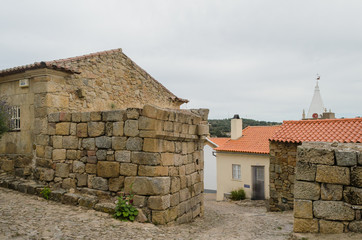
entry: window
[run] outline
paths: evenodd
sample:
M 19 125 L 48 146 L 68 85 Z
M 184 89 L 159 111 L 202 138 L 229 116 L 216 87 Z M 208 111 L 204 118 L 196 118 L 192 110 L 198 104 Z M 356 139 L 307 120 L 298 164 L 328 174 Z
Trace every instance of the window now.
M 10 121 L 9 126 L 10 130 L 15 131 L 20 130 L 20 107 L 18 106 L 11 106 L 13 107 L 9 107 L 9 109 L 8 109 L 10 117 Z
M 235 180 L 241 180 L 241 166 L 236 164 L 232 164 L 232 178 Z

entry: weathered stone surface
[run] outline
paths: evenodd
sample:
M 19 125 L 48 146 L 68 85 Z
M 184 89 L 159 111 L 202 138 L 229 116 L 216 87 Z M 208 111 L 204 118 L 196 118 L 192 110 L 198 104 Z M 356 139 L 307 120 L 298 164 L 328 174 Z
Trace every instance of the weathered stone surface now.
M 68 122 L 60 122 L 62 123 L 58 123 L 57 122 L 55 131 L 56 135 L 69 135 L 70 131 L 70 123 Z
M 63 140 L 63 148 L 68 149 L 77 149 L 78 147 L 78 138 L 74 136 L 64 136 L 62 140 Z
M 43 174 L 43 180 L 46 181 L 53 181 L 54 177 L 54 173 L 55 173 L 53 169 L 44 169 Z
M 350 187 L 345 187 L 344 192 L 343 190 L 343 195 L 344 201 L 350 204 L 357 205 L 362 205 L 362 188 Z
M 126 148 L 127 150 L 136 151 L 141 151 L 143 147 L 143 139 L 138 137 L 129 137 L 126 142 Z
M 66 159 L 70 160 L 74 160 L 77 159 L 77 150 L 67 150 L 66 155 Z
M 100 112 L 90 112 L 90 121 L 95 121 L 93 122 L 100 121 L 102 120 L 102 113 Z
M 329 166 L 323 165 L 318 165 L 317 168 L 316 180 L 317 182 L 328 183 L 333 183 L 338 184 L 349 185 L 350 183 L 350 171 L 348 167 Z
M 77 184 L 78 187 L 83 187 L 87 186 L 87 182 L 88 178 L 87 174 L 76 174 Z
M 353 232 L 362 233 L 362 221 L 360 220 L 358 221 L 353 221 L 349 223 L 348 228 L 351 232 Z
M 296 180 L 313 181 L 315 180 L 317 167 L 315 164 L 312 164 L 308 162 L 304 162 L 298 161 L 296 163 L 296 172 L 295 176 Z
M 67 178 L 63 180 L 62 184 L 62 188 L 65 189 L 75 189 L 76 187 L 76 181 L 75 179 Z
M 344 225 L 342 222 L 328 221 L 324 220 L 320 220 L 319 222 L 320 228 L 320 233 L 327 234 L 336 234 L 343 233 L 344 229 Z
M 190 198 L 191 197 L 191 193 L 189 189 L 187 188 L 183 188 L 185 189 L 180 190 L 180 202 L 182 202 Z
M 329 220 L 336 220 L 349 221 L 354 219 L 355 215 L 354 210 L 349 206 L 348 206 L 341 201 L 314 201 L 313 204 L 313 212 L 315 217 L 324 219 Z
M 170 188 L 171 193 L 175 193 L 179 191 L 181 187 L 180 177 L 179 179 L 179 177 L 172 177 L 171 180 L 171 190 Z
M 97 176 L 104 177 L 118 177 L 119 175 L 119 163 L 115 162 L 103 161 L 98 161 L 97 166 Z
M 165 195 L 163 196 L 153 196 L 149 197 L 147 205 L 150 209 L 157 210 L 164 210 L 170 207 L 170 195 Z
M 52 159 L 55 160 L 65 160 L 66 158 L 66 149 L 53 149 L 52 155 Z
M 321 186 L 321 199 L 331 201 L 329 200 L 338 201 L 342 199 L 343 185 L 330 184 L 322 183 Z
M 88 122 L 88 135 L 91 137 L 97 137 L 103 135 L 105 132 L 105 124 L 102 122 Z
M 94 208 L 98 201 L 97 197 L 91 196 L 81 196 L 78 201 L 80 206 L 81 206 L 89 208 Z
M 298 153 L 297 157 L 298 161 L 305 162 L 321 164 L 329 165 L 333 165 L 334 163 L 334 151 L 331 149 L 325 149 L 317 148 L 314 146 L 309 146 L 301 145 L 303 146 L 298 146 Z
M 8 172 L 9 171 L 13 171 L 14 169 L 14 161 L 10 160 L 3 160 L 1 165 L 1 169 L 4 171 Z
M 351 185 L 353 186 L 362 188 L 362 167 L 355 167 L 351 168 Z
M 318 233 L 319 231 L 318 219 L 308 219 L 294 218 L 294 222 L 293 229 L 294 227 L 294 232 L 303 233 Z
M 361 167 L 362 163 L 362 152 L 360 152 L 362 151 L 358 152 L 358 165 L 360 165 Z
M 160 165 L 160 161 L 161 157 L 159 153 L 140 152 L 132 152 L 131 157 L 131 159 L 132 163 L 144 165 L 151 165 L 153 166 Z
M 126 177 L 125 180 L 125 192 L 130 192 L 131 184 L 133 184 L 132 186 L 132 190 L 135 194 L 140 195 L 164 195 L 169 193 L 170 185 L 171 182 L 169 177 Z
M 69 173 L 69 165 L 65 163 L 57 163 L 56 166 L 56 170 L 55 175 L 59 177 L 66 178 L 64 177 L 68 177 Z
M 115 110 L 111 111 L 106 111 L 102 113 L 102 117 L 103 121 L 114 122 L 118 121 L 122 121 L 124 120 L 126 115 L 126 111 L 122 110 Z
M 86 166 L 86 173 L 91 174 L 96 174 L 97 169 L 97 165 L 95 164 L 87 163 Z
M 139 133 L 138 124 L 138 120 L 127 120 L 125 123 L 124 130 L 124 134 L 127 136 L 134 137 L 138 135 Z
M 137 174 L 137 166 L 136 164 L 128 163 L 121 163 L 119 168 L 120 174 L 120 175 L 127 176 L 136 176 Z
M 129 151 L 116 151 L 115 154 L 115 160 L 119 162 L 123 162 L 128 163 L 126 162 L 131 162 L 131 152 Z
M 135 195 L 134 194 L 133 200 L 134 200 L 133 202 L 134 206 L 141 207 L 143 207 L 147 205 L 146 197 L 145 196 Z
M 294 187 L 294 197 L 297 199 L 316 200 L 318 200 L 320 197 L 320 186 L 318 183 L 310 182 L 296 181 Z
M 108 190 L 108 183 L 107 179 L 105 179 L 101 177 L 93 177 L 91 181 L 92 186 L 94 189 L 105 190 L 105 191 Z
M 63 136 L 52 136 L 52 140 L 53 148 L 63 148 Z
M 61 202 L 64 194 L 66 193 L 66 191 L 62 189 L 58 189 L 56 190 L 52 190 L 49 197 L 50 200 Z
M 171 195 L 170 196 L 170 205 L 171 207 L 176 206 L 179 204 L 180 200 L 179 196 L 179 192 L 177 192 Z
M 335 150 L 335 154 L 337 165 L 342 166 L 352 166 L 357 165 L 357 154 L 355 151 L 341 150 Z
M 125 137 L 112 137 L 112 149 L 117 150 L 125 150 L 126 148 L 126 144 L 127 138 Z
M 305 200 L 295 199 L 294 202 L 294 216 L 295 218 L 299 218 L 312 219 L 313 217 L 313 208 L 312 201 L 310 200 Z
M 119 176 L 121 177 L 114 178 L 110 178 L 109 181 L 109 191 L 111 191 L 116 192 L 121 190 L 121 189 L 124 185 L 124 176 Z
M 209 125 L 203 124 L 199 124 L 198 123 L 197 128 L 198 135 L 208 135 L 209 133 Z
M 88 137 L 88 124 L 86 123 L 81 123 L 77 124 L 76 136 L 79 137 L 83 137 L 81 138 Z
M 73 161 L 73 172 L 76 173 L 84 173 L 85 169 L 85 164 L 83 162 L 79 161 Z
M 82 140 L 82 147 L 87 150 L 95 150 L 95 139 L 93 138 L 85 138 L 83 139 Z
M 149 138 L 145 138 L 144 141 L 143 147 L 143 151 L 148 152 L 162 152 L 163 150 L 163 141 L 160 139 Z
M 99 137 L 95 138 L 96 147 L 100 148 L 104 148 L 107 149 L 112 147 L 112 138 L 110 137 L 104 136 Z
M 124 122 L 114 122 L 113 125 L 113 136 L 123 136 L 124 132 L 124 126 L 123 128 Z
M 138 175 L 141 176 L 168 176 L 168 167 L 162 166 L 153 166 L 141 165 L 139 166 Z
M 73 205 L 77 205 L 78 204 L 78 200 L 80 197 L 79 195 L 71 193 L 67 193 L 63 195 L 62 202 L 65 204 Z
M 167 224 L 165 223 L 169 222 L 168 211 L 166 210 L 162 211 L 152 211 L 152 223 L 156 224 L 157 226 L 158 224 L 162 225 Z
M 107 156 L 107 150 L 97 150 L 96 153 L 97 160 L 100 161 L 106 160 Z
M 94 208 L 95 210 L 111 214 L 114 214 L 116 205 L 113 203 L 97 203 Z

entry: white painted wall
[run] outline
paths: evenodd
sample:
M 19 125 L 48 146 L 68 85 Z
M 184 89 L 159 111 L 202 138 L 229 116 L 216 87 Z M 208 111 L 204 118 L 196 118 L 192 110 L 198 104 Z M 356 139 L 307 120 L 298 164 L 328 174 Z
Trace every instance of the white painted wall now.
M 217 191 L 216 190 L 217 188 L 217 182 L 216 163 L 216 157 L 212 155 L 212 153 L 213 149 L 207 144 L 205 144 L 204 149 L 204 189 Z

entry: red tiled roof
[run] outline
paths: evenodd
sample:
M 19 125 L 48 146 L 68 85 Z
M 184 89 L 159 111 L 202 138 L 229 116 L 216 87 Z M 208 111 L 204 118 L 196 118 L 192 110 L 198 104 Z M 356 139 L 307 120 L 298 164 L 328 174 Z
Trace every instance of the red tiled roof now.
M 229 140 L 231 139 L 229 138 L 209 138 L 209 140 L 220 147 Z
M 362 143 L 362 118 L 351 118 L 349 119 L 331 119 L 311 120 L 289 121 L 284 121 L 280 128 L 269 140 L 276 141 L 298 143 L 306 141 L 337 142 L 347 142 Z
M 221 146 L 215 149 L 217 151 L 240 152 L 252 153 L 265 154 L 269 154 L 269 139 L 281 126 L 250 126 L 242 130 L 243 136 L 236 140 L 230 140 L 225 143 Z

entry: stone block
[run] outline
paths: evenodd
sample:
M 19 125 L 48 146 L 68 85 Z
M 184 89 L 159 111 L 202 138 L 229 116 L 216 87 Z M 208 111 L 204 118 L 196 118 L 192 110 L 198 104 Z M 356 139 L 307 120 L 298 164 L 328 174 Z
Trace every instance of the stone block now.
M 75 136 L 76 136 L 76 132 L 77 134 L 76 130 L 77 124 L 75 123 L 71 123 L 70 126 L 70 135 Z
M 127 138 L 125 137 L 112 137 L 112 149 L 117 150 L 122 150 L 126 149 L 126 144 Z
M 344 224 L 341 222 L 331 221 L 321 220 L 319 221 L 320 229 L 320 233 L 325 234 L 338 234 L 343 233 L 344 229 Z
M 138 121 L 138 126 L 140 130 L 156 130 L 158 125 L 160 121 L 155 119 L 150 118 L 142 116 L 141 116 Z
M 100 112 L 90 112 L 90 121 L 94 122 L 101 121 L 102 119 L 102 113 Z
M 358 154 L 358 165 L 360 165 L 361 167 L 362 163 L 362 152 L 360 152 L 362 151 L 358 152 L 357 156 Z
M 318 165 L 317 167 L 316 180 L 317 182 L 338 184 L 349 185 L 350 183 L 350 171 L 348 167 L 329 166 L 323 165 Z
M 189 163 L 191 164 L 187 164 L 185 167 L 186 173 L 186 175 L 192 174 L 191 173 L 195 172 L 195 164 L 193 163 Z
M 305 200 L 295 199 L 294 202 L 294 216 L 295 218 L 299 218 L 312 219 L 313 217 L 313 208 L 312 201 L 310 200 Z
M 106 160 L 107 156 L 107 150 L 97 150 L 96 152 L 96 156 L 98 161 L 102 161 Z
M 342 166 L 353 166 L 357 165 L 357 152 L 353 151 L 343 150 L 335 150 L 335 154 L 337 165 Z
M 78 159 L 78 155 L 77 150 L 67 150 L 66 153 L 66 159 L 71 160 L 73 160 Z
M 49 136 L 47 135 L 37 135 L 36 138 L 36 144 L 39 145 L 49 145 Z
M 308 219 L 294 218 L 294 223 L 293 228 L 294 232 L 301 233 L 318 233 L 319 231 L 318 219 Z
M 63 148 L 63 137 L 61 136 L 52 136 L 52 144 L 53 148 L 57 148 L 59 149 Z
M 78 204 L 78 200 L 80 196 L 76 194 L 71 193 L 67 193 L 65 194 L 64 194 L 62 199 L 62 203 L 70 205 L 76 205 Z
M 81 122 L 81 113 L 77 112 L 78 113 L 72 113 L 72 122 L 77 122 L 75 123 Z
M 156 224 L 157 225 L 164 225 L 169 221 L 168 212 L 169 211 L 165 210 L 163 211 L 152 211 L 152 223 Z
M 179 205 L 180 200 L 179 196 L 179 192 L 177 192 L 175 193 L 170 195 L 170 206 L 173 207 Z
M 97 197 L 93 196 L 81 196 L 78 201 L 80 206 L 81 206 L 89 208 L 94 208 L 95 206 L 98 202 L 98 201 Z
M 76 187 L 76 181 L 75 179 L 67 178 L 63 180 L 62 185 L 61 185 L 63 189 L 75 189 Z
M 1 168 L 2 170 L 7 172 L 15 170 L 14 169 L 14 161 L 10 160 L 2 160 Z
M 95 210 L 97 211 L 106 212 L 104 213 L 114 214 L 116 205 L 113 203 L 97 203 L 94 207 Z
M 168 176 L 168 167 L 162 166 L 156 166 L 140 165 L 138 171 L 138 175 L 141 176 Z
M 59 121 L 64 122 L 70 122 L 71 120 L 71 113 L 60 112 L 59 115 Z
M 48 115 L 48 122 L 59 122 L 59 113 L 51 113 L 49 114 Z
M 162 152 L 163 150 L 163 140 L 159 139 L 147 138 L 144 139 L 143 147 L 143 151 L 148 152 Z
M 88 178 L 87 174 L 76 174 L 77 184 L 78 187 L 83 187 L 87 186 L 87 182 Z
M 354 210 L 352 208 L 341 201 L 314 201 L 313 204 L 313 212 L 315 217 L 324 219 L 328 220 L 332 220 L 349 221 L 353 220 L 355 216 Z
M 81 122 L 87 122 L 91 121 L 90 114 L 90 112 L 82 112 L 81 115 Z
M 330 184 L 322 183 L 321 186 L 321 199 L 331 201 L 331 200 L 336 201 L 338 201 L 342 199 L 343 185 Z
M 198 124 L 197 127 L 197 131 L 198 135 L 208 135 L 209 133 L 209 125 L 203 124 Z
M 132 184 L 132 192 L 133 192 L 138 195 L 164 195 L 169 194 L 170 186 L 171 181 L 169 177 L 126 177 L 125 180 L 125 192 L 129 193 L 131 189 L 130 189 Z
M 97 157 L 95 156 L 88 156 L 86 161 L 87 163 L 91 163 L 94 164 L 98 162 Z
M 203 191 L 204 187 L 203 182 L 199 182 L 193 185 L 193 191 L 194 195 L 198 195 L 199 194 Z
M 99 137 L 95 138 L 96 147 L 101 148 L 107 149 L 112 147 L 112 138 L 110 137 L 104 136 Z
M 320 196 L 320 187 L 319 183 L 310 182 L 296 181 L 294 187 L 294 197 L 297 199 L 315 200 L 319 200 Z
M 51 191 L 49 199 L 53 201 L 61 202 L 64 194 L 66 193 L 66 191 L 61 189 L 56 189 L 58 190 L 53 190 Z
M 127 163 L 131 162 L 131 152 L 129 151 L 116 151 L 115 154 L 115 160 L 119 162 L 122 162 Z
M 164 166 L 171 166 L 176 165 L 176 162 L 179 163 L 179 161 L 176 161 L 180 159 L 180 156 L 178 154 L 170 153 L 162 153 L 161 156 L 161 164 Z M 177 159 L 177 160 L 174 159 L 178 158 Z
M 158 113 L 158 108 L 154 106 L 150 105 L 145 105 L 142 110 L 142 115 L 147 117 L 157 119 Z
M 350 174 L 351 180 L 351 185 L 357 187 L 362 188 L 362 167 L 352 167 L 351 170 L 351 176 Z
M 115 162 L 103 161 L 98 161 L 97 166 L 97 176 L 102 177 L 107 177 L 105 178 L 114 177 L 118 177 L 120 172 L 119 171 L 119 163 Z
M 138 124 L 138 120 L 127 120 L 126 122 L 125 120 L 124 133 L 127 136 L 134 137 L 138 135 L 139 133 Z
M 126 111 L 127 120 L 128 119 L 138 119 L 140 114 L 141 109 L 135 108 L 128 108 Z
M 311 181 L 315 181 L 317 166 L 308 162 L 303 162 L 297 161 L 296 164 L 296 172 L 295 176 L 297 180 Z
M 124 122 L 114 122 L 113 125 L 113 136 L 123 136 L 124 132 Z
M 84 173 L 85 171 L 85 164 L 83 162 L 79 161 L 73 161 L 73 172 L 76 173 Z
M 121 177 L 114 178 L 110 178 L 109 181 L 109 191 L 117 192 L 121 190 L 124 185 L 124 176 L 119 176 Z
M 83 138 L 88 137 L 88 124 L 86 123 L 79 123 L 78 125 L 77 123 L 76 131 L 76 135 L 77 137 L 81 137 Z
M 105 131 L 105 124 L 102 122 L 88 122 L 88 135 L 91 137 L 97 137 L 103 135 L 104 135 Z
M 65 160 L 66 158 L 66 149 L 53 149 L 52 155 L 52 159 L 55 160 Z
M 129 137 L 126 142 L 126 149 L 132 151 L 141 151 L 143 147 L 143 139 L 138 137 Z
M 187 188 L 183 188 L 185 189 L 180 190 L 180 202 L 182 202 L 186 200 L 191 198 L 191 193 L 189 189 Z
M 318 164 L 330 165 L 334 165 L 334 151 L 331 149 L 325 149 L 315 148 L 315 146 L 305 146 L 301 145 L 303 146 L 298 146 L 297 157 L 297 161 L 313 163 Z
M 78 147 L 78 138 L 74 136 L 65 136 L 62 138 L 63 144 L 62 142 L 63 148 L 68 149 L 77 149 Z
M 149 197 L 147 205 L 148 207 L 149 208 L 153 210 L 165 210 L 170 207 L 170 195 L 168 194 L 169 195 L 159 196 L 151 196 Z
M 56 124 L 56 128 L 55 131 L 56 135 L 69 135 L 70 133 L 70 123 L 68 122 L 61 122 Z
M 86 149 L 87 150 L 95 150 L 95 139 L 93 138 L 86 138 L 82 139 L 82 148 Z
M 161 156 L 160 153 L 141 152 L 132 152 L 131 157 L 132 164 L 133 163 L 143 165 L 149 165 L 153 166 L 160 165 L 161 160 Z
M 85 171 L 86 169 L 86 173 L 91 174 L 96 174 L 97 169 L 97 165 L 95 164 L 87 163 L 86 166 Z
M 108 191 L 108 183 L 107 179 L 100 177 L 93 177 L 91 180 L 91 182 L 92 188 L 106 191 L 107 189 Z
M 350 204 L 355 205 L 362 205 L 362 188 L 350 187 L 345 187 L 344 192 L 343 190 L 343 195 L 344 201 Z
M 360 220 L 358 221 L 353 221 L 349 223 L 348 227 L 349 231 L 358 233 L 362 233 L 362 221 Z
M 125 176 L 136 176 L 137 174 L 137 166 L 136 164 L 128 163 L 121 163 L 119 168 L 120 174 L 120 175 Z
M 181 182 L 179 177 L 172 177 L 171 180 L 171 187 L 170 189 L 171 193 L 175 193 L 179 191 L 180 191 L 181 186 Z
M 114 122 L 121 121 L 125 120 L 126 115 L 126 111 L 122 110 L 114 110 L 112 111 L 105 111 L 102 113 L 102 117 L 103 121 Z

